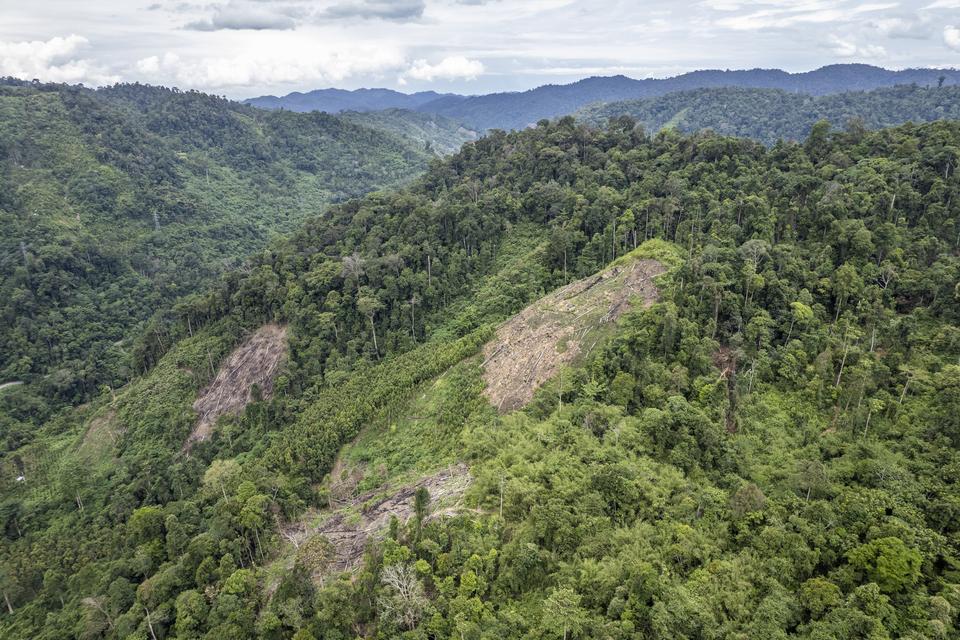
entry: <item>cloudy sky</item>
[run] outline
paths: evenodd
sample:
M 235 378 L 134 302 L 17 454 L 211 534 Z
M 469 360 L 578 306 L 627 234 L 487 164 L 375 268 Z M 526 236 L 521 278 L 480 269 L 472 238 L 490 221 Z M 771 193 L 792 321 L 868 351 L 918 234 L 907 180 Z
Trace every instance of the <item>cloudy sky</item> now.
M 593 75 L 624 74 L 633 77 L 662 77 L 699 68 L 781 68 L 798 72 L 837 62 L 864 62 L 892 68 L 919 66 L 960 66 L 960 0 L 235 0 L 0 0 L 0 75 L 96 85 L 132 80 L 204 90 L 237 98 L 325 87 L 383 86 L 408 91 L 427 89 L 472 93 L 524 89 L 546 83 L 562 83 Z

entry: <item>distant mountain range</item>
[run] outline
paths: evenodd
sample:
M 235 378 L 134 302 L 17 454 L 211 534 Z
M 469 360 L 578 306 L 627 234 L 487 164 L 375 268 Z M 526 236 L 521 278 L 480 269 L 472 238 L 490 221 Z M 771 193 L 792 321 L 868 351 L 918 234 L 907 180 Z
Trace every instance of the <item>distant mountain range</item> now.
M 767 145 L 773 145 L 779 140 L 804 141 L 817 121 L 824 120 L 839 128 L 859 125 L 869 130 L 903 124 L 907 122 L 919 123 L 945 119 L 960 120 L 960 85 L 937 87 L 902 85 L 865 91 L 854 91 L 817 96 L 787 92 L 775 89 L 737 88 L 709 88 L 677 92 L 658 97 L 591 105 L 573 115 L 580 120 L 596 126 L 604 126 L 609 120 L 622 116 L 629 116 L 640 122 L 648 131 L 654 132 L 663 129 L 675 129 L 687 133 L 708 129 L 723 135 L 751 138 Z
M 249 99 L 247 103 L 261 108 L 297 111 L 372 111 L 390 108 L 400 108 L 444 115 L 477 130 L 523 128 L 545 118 L 552 118 L 571 113 L 592 104 L 656 97 L 674 92 L 705 88 L 726 87 L 778 89 L 789 92 L 821 95 L 852 91 L 861 91 L 906 84 L 929 86 L 960 84 L 960 70 L 923 68 L 895 71 L 862 64 L 837 64 L 802 73 L 791 73 L 777 69 L 727 70 L 710 70 L 696 71 L 664 79 L 633 79 L 623 76 L 593 77 L 564 85 L 546 85 L 527 91 L 471 96 L 425 92 L 406 94 L 386 89 L 362 89 L 354 91 L 331 89 L 289 94 L 283 97 L 268 96 Z
M 283 109 L 297 112 L 324 111 L 330 113 L 338 113 L 344 111 L 366 112 L 393 109 L 420 110 L 424 105 L 449 97 L 460 99 L 464 97 L 430 91 L 407 94 L 392 90 L 380 88 L 349 90 L 331 88 L 310 91 L 305 93 L 293 92 L 282 97 L 266 96 L 248 99 L 245 103 L 264 109 Z

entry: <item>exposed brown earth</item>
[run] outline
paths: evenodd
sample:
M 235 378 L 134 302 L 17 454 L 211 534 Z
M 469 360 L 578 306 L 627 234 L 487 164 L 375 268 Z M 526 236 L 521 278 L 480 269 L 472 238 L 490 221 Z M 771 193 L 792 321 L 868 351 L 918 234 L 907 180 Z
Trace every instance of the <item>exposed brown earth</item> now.
M 486 384 L 485 394 L 501 413 L 512 411 L 527 404 L 540 386 L 557 374 L 562 366 L 571 363 L 579 355 L 590 350 L 598 338 L 597 331 L 602 325 L 615 321 L 634 305 L 648 306 L 657 300 L 659 294 L 654 282 L 655 277 L 665 272 L 665 267 L 657 260 L 643 259 L 615 266 L 595 275 L 570 284 L 529 306 L 499 328 L 494 339 L 484 347 L 484 377 Z
M 368 541 L 382 536 L 389 527 L 392 518 L 396 517 L 400 523 L 406 523 L 414 516 L 414 497 L 419 487 L 424 487 L 429 491 L 432 517 L 440 517 L 452 514 L 459 510 L 459 501 L 471 482 L 468 468 L 463 462 L 392 491 L 382 488 L 356 496 L 344 507 L 337 510 L 324 519 L 319 525 L 310 525 L 305 520 L 285 526 L 282 530 L 283 536 L 299 547 L 315 536 L 320 534 L 328 542 L 331 550 L 329 559 L 314 577 L 318 579 L 354 569 L 360 565 Z
M 217 419 L 224 415 L 239 415 L 252 399 L 252 387 L 258 385 L 265 400 L 272 396 L 274 379 L 286 352 L 287 342 L 287 328 L 276 324 L 268 324 L 261 327 L 239 346 L 222 364 L 214 380 L 203 390 L 193 406 L 199 415 L 199 421 L 183 447 L 188 450 L 194 442 L 205 440 L 210 437 Z

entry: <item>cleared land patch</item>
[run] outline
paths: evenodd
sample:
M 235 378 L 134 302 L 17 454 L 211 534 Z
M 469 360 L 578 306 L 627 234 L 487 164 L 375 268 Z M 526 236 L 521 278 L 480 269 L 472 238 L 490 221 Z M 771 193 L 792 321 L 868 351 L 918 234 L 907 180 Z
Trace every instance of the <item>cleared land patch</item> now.
M 283 536 L 298 548 L 317 536 L 322 536 L 327 543 L 329 551 L 328 557 L 314 572 L 315 579 L 352 570 L 360 565 L 368 542 L 381 536 L 388 529 L 392 518 L 396 517 L 401 524 L 413 518 L 415 494 L 421 486 L 428 490 L 430 497 L 430 518 L 443 517 L 458 512 L 461 498 L 472 482 L 468 468 L 464 463 L 459 463 L 400 487 L 384 487 L 358 495 L 341 507 L 328 515 L 321 514 L 319 523 L 309 523 L 309 516 L 282 529 Z
M 223 362 L 215 378 L 201 393 L 193 405 L 200 417 L 184 448 L 188 449 L 194 442 L 206 440 L 212 433 L 214 425 L 220 416 L 230 414 L 238 416 L 252 399 L 252 390 L 255 384 L 260 388 L 263 399 L 272 396 L 274 378 L 286 352 L 287 340 L 287 327 L 275 324 L 267 324 L 257 330 Z
M 494 339 L 483 348 L 485 394 L 501 414 L 522 407 L 531 400 L 537 388 L 557 374 L 562 366 L 571 362 L 581 353 L 589 350 L 598 337 L 595 331 L 605 324 L 616 320 L 634 304 L 648 306 L 659 298 L 654 278 L 667 270 L 661 262 L 650 259 L 637 259 L 615 265 L 595 275 L 572 283 L 530 305 L 499 328 Z

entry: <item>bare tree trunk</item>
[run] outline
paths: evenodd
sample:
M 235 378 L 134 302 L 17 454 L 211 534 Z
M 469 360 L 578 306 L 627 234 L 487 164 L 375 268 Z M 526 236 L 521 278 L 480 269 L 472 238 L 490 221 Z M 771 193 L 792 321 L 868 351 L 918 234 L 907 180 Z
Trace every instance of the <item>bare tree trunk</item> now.
M 147 607 L 144 607 L 146 614 L 146 619 L 151 636 L 153 640 L 157 640 L 157 637 L 153 628 L 149 610 Z
M 835 387 L 839 387 L 844 366 L 845 366 L 845 361 L 848 353 L 849 345 L 845 339 L 844 350 L 840 367 L 835 384 Z
M 379 362 L 380 359 L 379 351 L 374 321 L 372 316 L 370 316 L 371 327 L 375 349 L 376 355 Z
M 9 614 L 13 615 L 14 611 L 14 610 L 11 603 L 7 593 L 5 590 L 3 593 L 6 606 Z

